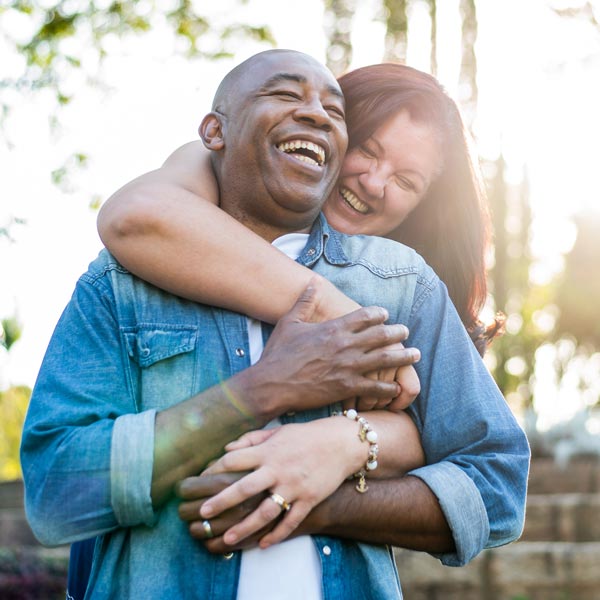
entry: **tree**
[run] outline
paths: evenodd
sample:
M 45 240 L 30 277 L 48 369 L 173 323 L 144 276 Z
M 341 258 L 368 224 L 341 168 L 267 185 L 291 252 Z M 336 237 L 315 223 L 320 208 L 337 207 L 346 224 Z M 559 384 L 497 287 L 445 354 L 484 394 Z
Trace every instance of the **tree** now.
M 352 60 L 352 54 L 351 33 L 354 14 L 356 7 L 356 0 L 325 0 L 324 4 L 325 18 L 325 31 L 328 41 L 326 52 L 326 64 L 336 76 L 343 74 L 348 68 Z
M 386 16 L 386 27 L 384 61 L 402 62 L 406 62 L 408 36 L 408 28 L 407 5 L 406 0 L 384 0 L 383 3 Z
M 477 62 L 475 48 L 478 30 L 475 0 L 460 0 L 460 8 L 462 20 L 462 46 L 461 63 L 459 79 L 459 95 L 463 116 L 469 129 L 471 129 L 474 121 L 477 110 L 478 97 L 477 76 Z
M 437 66 L 437 23 L 436 0 L 426 0 L 429 8 L 429 14 L 431 23 L 430 42 L 430 73 L 436 77 L 438 67 Z

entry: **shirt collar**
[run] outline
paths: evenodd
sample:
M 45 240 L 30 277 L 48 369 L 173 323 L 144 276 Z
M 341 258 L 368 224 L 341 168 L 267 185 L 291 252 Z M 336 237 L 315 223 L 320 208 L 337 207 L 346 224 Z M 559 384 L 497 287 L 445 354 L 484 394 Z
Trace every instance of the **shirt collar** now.
M 326 260 L 330 263 L 336 265 L 344 265 L 351 264 L 343 249 L 341 242 L 342 234 L 330 227 L 323 213 L 320 213 L 313 225 L 306 246 L 298 258 L 298 262 L 307 267 L 311 267 L 324 255 Z

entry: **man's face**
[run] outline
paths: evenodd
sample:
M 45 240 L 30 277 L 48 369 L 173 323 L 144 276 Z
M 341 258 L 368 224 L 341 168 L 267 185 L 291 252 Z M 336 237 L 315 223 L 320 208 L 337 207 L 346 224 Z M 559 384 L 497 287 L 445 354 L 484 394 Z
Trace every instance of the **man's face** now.
M 259 55 L 259 59 L 241 75 L 235 91 L 239 98 L 229 103 L 224 128 L 225 149 L 223 154 L 222 187 L 222 207 L 264 237 L 271 240 L 281 234 L 309 228 L 335 184 L 347 144 L 347 136 L 344 118 L 344 102 L 339 86 L 330 71 L 308 56 L 292 52 L 278 52 Z

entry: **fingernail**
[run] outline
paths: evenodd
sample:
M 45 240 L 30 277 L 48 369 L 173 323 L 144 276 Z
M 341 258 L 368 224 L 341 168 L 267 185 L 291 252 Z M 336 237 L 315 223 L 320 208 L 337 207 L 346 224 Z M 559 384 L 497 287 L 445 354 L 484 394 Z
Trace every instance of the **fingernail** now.
M 214 512 L 213 507 L 210 505 L 205 504 L 201 507 L 200 511 L 200 515 L 205 518 L 209 518 L 209 517 L 213 516 Z
M 415 348 L 412 349 L 413 360 L 416 362 L 420 361 L 421 357 L 421 354 L 419 350 Z
M 233 545 L 234 544 L 238 541 L 238 536 L 234 533 L 226 533 L 223 538 L 225 543 L 229 545 Z

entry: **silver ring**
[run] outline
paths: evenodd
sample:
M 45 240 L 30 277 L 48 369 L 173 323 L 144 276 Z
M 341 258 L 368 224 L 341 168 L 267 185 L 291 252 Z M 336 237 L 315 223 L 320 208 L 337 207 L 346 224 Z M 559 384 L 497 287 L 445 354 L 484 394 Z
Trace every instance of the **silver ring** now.
M 287 511 L 286 512 L 290 510 L 292 506 L 292 504 L 287 501 L 280 495 L 276 493 L 272 493 L 269 497 L 269 498 L 281 507 L 283 511 Z
M 207 519 L 202 521 L 202 526 L 204 530 L 206 538 L 209 539 L 214 537 L 214 534 L 210 523 Z

